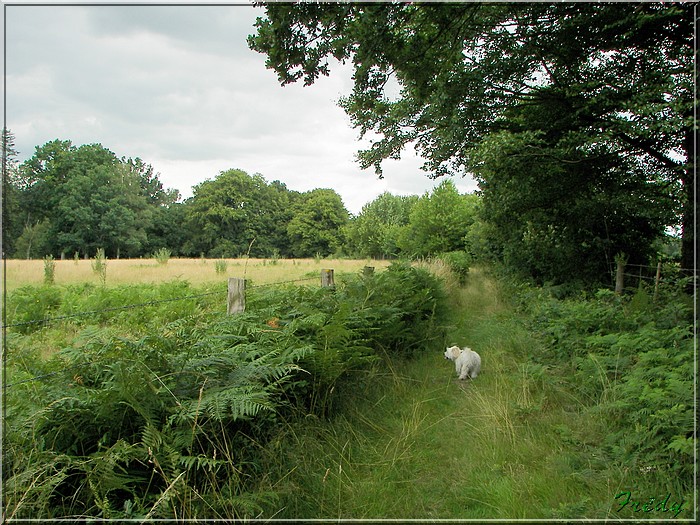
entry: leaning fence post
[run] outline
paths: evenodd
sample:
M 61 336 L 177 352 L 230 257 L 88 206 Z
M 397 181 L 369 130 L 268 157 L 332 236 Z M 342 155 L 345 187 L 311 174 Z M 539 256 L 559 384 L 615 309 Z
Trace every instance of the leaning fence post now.
M 228 283 L 228 298 L 227 311 L 228 315 L 232 315 L 244 312 L 245 310 L 245 279 L 237 278 L 229 278 Z
M 334 269 L 321 269 L 321 283 L 322 287 L 334 287 Z

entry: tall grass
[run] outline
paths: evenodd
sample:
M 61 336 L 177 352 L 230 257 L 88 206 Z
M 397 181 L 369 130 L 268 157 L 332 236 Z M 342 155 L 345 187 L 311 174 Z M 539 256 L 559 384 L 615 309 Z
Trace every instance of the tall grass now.
M 201 258 L 186 259 L 180 258 L 170 258 L 167 264 L 161 265 L 150 259 L 109 259 L 109 286 L 144 283 L 153 284 L 168 282 L 176 279 L 189 282 L 193 285 L 207 285 L 222 282 L 222 275 L 216 272 L 214 261 Z M 319 268 L 313 259 L 274 259 L 269 260 L 263 259 L 251 259 L 247 260 L 239 259 L 224 259 L 227 267 L 224 277 L 243 277 L 244 267 L 247 273 L 246 277 L 258 285 L 298 279 L 319 274 Z M 6 281 L 8 291 L 28 285 L 41 285 L 43 281 L 43 260 L 15 260 L 11 259 L 6 261 Z M 64 285 L 101 282 L 99 276 L 93 273 L 90 260 L 81 260 L 67 261 L 55 260 L 55 284 Z M 388 266 L 390 261 L 374 261 L 342 259 L 325 260 L 326 267 L 334 269 L 338 273 L 356 272 L 366 265 L 375 266 L 378 271 Z M 269 263 L 276 260 L 276 264 Z
M 448 340 L 478 350 L 483 360 L 482 372 L 474 382 L 459 382 L 452 365 L 437 351 L 409 360 L 390 360 L 388 369 L 376 370 L 365 378 L 361 388 L 344 390 L 344 410 L 330 422 L 318 420 L 291 421 L 267 449 L 269 486 L 284 496 L 275 508 L 279 517 L 429 519 L 610 518 L 615 488 L 620 486 L 622 473 L 606 465 L 605 458 L 586 453 L 587 444 L 573 437 L 576 430 L 605 431 L 594 417 L 581 420 L 571 407 L 561 386 L 540 367 L 529 362 L 528 355 L 540 344 L 513 313 L 495 281 L 478 269 L 471 271 L 464 287 L 452 287 L 451 301 L 455 312 Z

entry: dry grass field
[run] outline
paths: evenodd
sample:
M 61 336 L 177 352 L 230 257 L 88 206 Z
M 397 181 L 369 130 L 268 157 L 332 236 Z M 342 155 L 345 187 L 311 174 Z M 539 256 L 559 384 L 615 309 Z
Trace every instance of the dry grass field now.
M 156 283 L 178 280 L 189 281 L 193 286 L 224 281 L 230 277 L 247 278 L 257 285 L 311 277 L 316 273 L 320 283 L 320 273 L 322 269 L 333 269 L 336 274 L 359 271 L 365 266 L 373 266 L 378 269 L 388 266 L 390 261 L 331 259 L 226 259 L 226 272 L 217 273 L 217 259 L 188 259 L 172 258 L 165 264 L 160 264 L 154 259 L 123 259 L 107 260 L 106 285 L 113 285 L 143 283 Z M 5 290 L 10 291 L 25 285 L 41 285 L 44 279 L 44 260 L 5 260 Z M 92 260 L 55 260 L 55 284 L 63 285 L 90 282 L 95 284 L 100 283 L 100 278 L 92 269 Z

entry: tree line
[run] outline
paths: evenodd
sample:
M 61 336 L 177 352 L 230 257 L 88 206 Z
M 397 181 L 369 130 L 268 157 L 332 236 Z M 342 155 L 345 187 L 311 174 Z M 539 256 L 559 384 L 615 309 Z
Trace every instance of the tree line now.
M 427 256 L 443 252 L 465 249 L 465 237 L 474 217 L 478 198 L 474 195 L 460 195 L 452 181 L 445 181 L 432 192 L 421 196 L 400 197 L 385 193 L 366 205 L 357 217 L 351 217 L 338 193 L 331 189 L 316 189 L 306 192 L 293 191 L 280 181 L 269 182 L 260 174 L 249 174 L 239 169 L 229 169 L 195 186 L 192 197 L 181 201 L 178 190 L 164 188 L 152 166 L 137 158 L 120 158 L 100 144 L 74 146 L 70 140 L 55 140 L 37 147 L 33 156 L 21 164 L 17 163 L 12 132 L 5 133 L 7 174 L 5 186 L 3 251 L 5 256 L 15 258 L 39 258 L 50 255 L 56 258 L 91 258 L 101 248 L 109 258 L 144 257 L 166 248 L 174 256 L 224 258 L 246 255 L 254 257 L 310 257 L 336 255 L 367 257 Z
M 563 282 L 576 275 L 590 283 L 608 272 L 615 257 L 624 253 L 630 263 L 643 264 L 655 256 L 669 226 L 681 232 L 680 263 L 683 268 L 694 268 L 695 195 L 694 44 L 694 6 L 680 3 L 470 3 L 424 4 L 410 3 L 268 4 L 248 42 L 251 49 L 266 55 L 266 64 L 284 85 L 299 81 L 308 86 L 331 71 L 331 59 L 353 65 L 353 89 L 340 103 L 361 135 L 371 134 L 370 147 L 357 153 L 362 168 L 374 167 L 381 176 L 383 160 L 400 157 L 403 148 L 414 147 L 425 160 L 424 169 L 433 176 L 474 174 L 480 186 L 480 246 L 505 265 L 541 282 Z
M 374 167 L 380 177 L 382 160 L 399 157 L 404 147 L 414 146 L 425 160 L 424 168 L 432 177 L 474 175 L 479 185 L 478 196 L 459 196 L 448 181 L 423 197 L 380 196 L 351 219 L 334 190 L 291 191 L 279 182 L 231 170 L 194 188 L 194 197 L 182 202 L 162 187 L 151 167 L 139 159 L 120 159 L 100 145 L 74 146 L 68 141 L 54 141 L 43 146 L 6 181 L 5 254 L 39 256 L 45 253 L 87 254 L 101 246 L 112 256 L 140 256 L 164 246 L 183 256 L 266 256 L 300 257 L 341 253 L 365 256 L 425 256 L 458 249 L 496 262 L 537 282 L 566 283 L 575 279 L 590 284 L 607 281 L 618 256 L 633 264 L 650 264 L 662 251 L 677 258 L 682 268 L 694 269 L 695 157 L 693 7 L 685 4 L 506 3 L 428 4 L 402 3 L 380 4 L 345 3 L 341 4 L 267 4 L 248 47 L 263 54 L 283 85 L 301 80 L 307 85 L 330 72 L 330 58 L 352 63 L 354 87 L 340 102 L 360 134 L 377 137 L 358 157 L 361 168 Z M 670 229 L 680 233 L 677 247 L 668 243 Z

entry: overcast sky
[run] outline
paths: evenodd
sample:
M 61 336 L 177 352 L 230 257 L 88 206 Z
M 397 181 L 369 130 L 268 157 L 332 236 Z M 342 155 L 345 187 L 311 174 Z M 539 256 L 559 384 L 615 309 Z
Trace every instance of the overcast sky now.
M 232 168 L 261 174 L 267 181 L 280 180 L 293 190 L 306 191 L 315 188 L 333 188 L 341 195 L 348 210 L 354 213 L 385 190 L 398 195 L 425 193 L 438 183 L 429 179 L 411 148 L 401 161 L 387 161 L 384 165 L 385 179 L 379 180 L 372 169 L 361 171 L 353 155 L 363 146 L 337 100 L 351 91 L 351 67 L 339 65 L 312 86 L 292 85 L 281 87 L 274 72 L 265 68 L 265 56 L 248 49 L 245 37 L 254 32 L 253 21 L 265 11 L 248 5 L 212 6 L 81 5 L 5 6 L 6 40 L 6 125 L 14 134 L 21 161 L 33 155 L 35 147 L 55 139 L 70 140 L 75 146 L 98 142 L 120 157 L 139 157 L 154 167 L 165 187 L 178 189 L 185 198 L 192 195 L 192 186 Z M 461 192 L 475 191 L 477 185 L 469 178 L 454 180 Z

